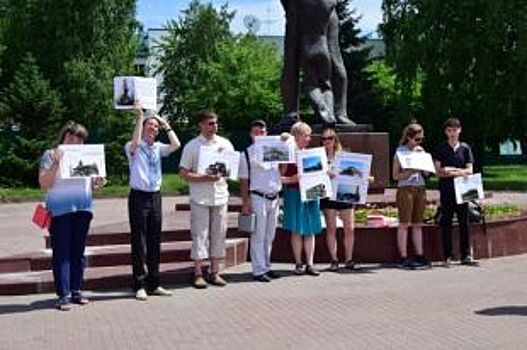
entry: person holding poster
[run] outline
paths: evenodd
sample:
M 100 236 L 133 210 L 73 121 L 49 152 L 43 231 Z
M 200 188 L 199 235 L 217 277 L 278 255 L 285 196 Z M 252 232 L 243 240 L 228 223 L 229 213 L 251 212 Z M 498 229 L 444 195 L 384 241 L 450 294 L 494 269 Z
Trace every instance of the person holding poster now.
M 295 262 L 295 266 L 294 273 L 299 275 L 304 273 L 313 276 L 318 276 L 319 272 L 314 268 L 313 264 L 315 248 L 315 235 L 321 234 L 321 226 L 319 200 L 318 199 L 302 202 L 300 194 L 298 169 L 296 164 L 286 164 L 281 165 L 282 179 L 284 185 L 284 195 L 283 199 L 284 213 L 283 228 L 287 230 L 291 231 L 291 241 Z M 309 125 L 303 122 L 297 122 L 292 127 L 290 132 L 294 139 L 298 150 L 306 149 L 309 145 L 312 131 Z M 306 263 L 305 270 L 302 261 L 302 251 L 304 250 L 306 258 Z
M 424 138 L 424 131 L 421 125 L 416 123 L 412 123 L 404 128 L 399 147 L 397 148 L 393 163 L 392 175 L 398 186 L 396 196 L 396 200 L 398 211 L 399 224 L 397 234 L 397 242 L 400 258 L 397 264 L 405 268 L 426 267 L 430 266 L 430 262 L 424 255 L 423 250 L 422 227 L 424 211 L 426 206 L 426 198 L 425 175 L 423 171 L 411 169 L 403 169 L 398 156 L 400 154 L 406 154 L 410 152 L 423 152 L 424 150 L 421 145 Z M 407 243 L 408 231 L 411 226 L 412 230 L 412 239 L 416 256 L 414 261 L 408 258 L 407 251 Z
M 180 147 L 180 143 L 174 131 L 167 121 L 155 114 L 143 115 L 141 103 L 137 101 L 134 105 L 135 123 L 132 139 L 125 146 L 125 152 L 129 163 L 130 177 L 129 183 L 131 188 L 128 200 L 128 210 L 131 235 L 131 252 L 133 275 L 133 287 L 136 299 L 142 301 L 147 300 L 148 294 L 162 296 L 168 296 L 173 294 L 159 285 L 159 272 L 162 223 L 162 199 L 160 191 L 162 180 L 161 158 L 169 155 Z M 168 134 L 170 145 L 155 141 L 161 128 Z M 147 271 L 144 270 L 146 261 Z
M 46 207 L 51 216 L 51 224 L 49 231 L 52 244 L 52 262 L 55 287 L 58 298 L 56 305 L 57 310 L 68 311 L 72 302 L 83 306 L 89 302 L 82 294 L 82 285 L 85 260 L 84 255 L 87 235 L 92 217 L 92 189 L 100 188 L 106 184 L 106 178 L 92 177 L 62 178 L 59 169 L 63 154 L 57 147 L 61 145 L 83 145 L 88 136 L 86 128 L 80 124 L 70 121 L 61 129 L 56 147 L 45 151 L 40 164 L 39 177 L 40 187 L 46 191 Z
M 340 201 L 335 201 L 325 198 L 320 201 L 321 210 L 322 208 L 326 224 L 326 240 L 331 260 L 329 271 L 338 272 L 339 266 L 337 251 L 337 239 L 336 235 L 337 229 L 337 213 L 343 222 L 345 255 L 345 268 L 351 270 L 355 269 L 355 264 L 353 260 L 354 236 L 354 229 L 355 225 L 354 218 L 354 204 Z M 334 178 L 336 176 L 335 165 L 336 154 L 343 149 L 334 128 L 326 127 L 321 134 L 321 145 L 325 148 L 329 165 L 330 177 Z
M 239 172 L 240 182 L 240 189 L 242 200 L 242 214 L 254 213 L 256 218 L 255 229 L 250 238 L 250 253 L 254 281 L 269 282 L 278 276 L 276 272 L 271 270 L 271 251 L 277 225 L 279 202 L 279 193 L 282 187 L 280 179 L 280 172 L 278 164 L 271 164 L 258 161 L 254 141 L 257 136 L 267 136 L 267 130 L 266 123 L 262 120 L 258 119 L 251 122 L 250 127 L 250 134 L 253 144 L 241 155 Z M 284 133 L 281 138 L 282 141 L 287 140 L 290 134 Z
M 226 178 L 219 173 L 211 174 L 197 172 L 201 150 L 207 147 L 213 147 L 219 151 L 235 151 L 230 141 L 218 135 L 218 117 L 214 112 L 204 111 L 199 115 L 199 123 L 200 135 L 189 141 L 184 148 L 180 162 L 180 175 L 189 182 L 190 192 L 190 202 L 191 216 L 190 221 L 192 241 L 191 258 L 195 262 L 193 286 L 199 289 L 206 288 L 208 283 L 218 286 L 226 286 L 226 282 L 219 274 L 219 262 L 225 255 L 225 246 L 227 223 L 227 210 L 229 193 Z M 202 266 L 205 259 L 210 259 L 210 273 L 207 281 L 203 276 L 203 270 Z
M 454 177 L 467 176 L 473 174 L 473 166 L 474 158 L 470 147 L 467 143 L 460 142 L 461 126 L 459 119 L 455 118 L 449 118 L 444 124 L 444 132 L 447 138 L 447 141 L 439 145 L 436 150 L 434 156 L 435 160 L 436 172 L 439 178 L 439 185 L 441 209 L 441 214 L 440 225 L 443 239 L 444 261 L 445 267 L 449 267 L 453 258 L 452 243 L 452 224 L 453 214 L 456 213 L 459 226 L 459 235 L 461 262 L 462 265 L 474 266 L 479 264 L 473 258 L 471 253 L 468 208 L 468 203 L 457 204 L 454 186 Z

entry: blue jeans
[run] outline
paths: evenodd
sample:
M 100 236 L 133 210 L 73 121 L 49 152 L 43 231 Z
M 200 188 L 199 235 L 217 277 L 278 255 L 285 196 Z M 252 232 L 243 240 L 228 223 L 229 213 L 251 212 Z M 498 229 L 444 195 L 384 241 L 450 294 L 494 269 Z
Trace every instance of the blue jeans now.
M 69 296 L 72 291 L 76 292 L 81 290 L 85 263 L 84 250 L 85 252 L 86 239 L 92 217 L 92 213 L 87 211 L 81 211 L 52 217 L 51 226 L 49 230 L 50 234 L 53 257 L 52 259 L 54 280 L 56 292 L 60 299 Z

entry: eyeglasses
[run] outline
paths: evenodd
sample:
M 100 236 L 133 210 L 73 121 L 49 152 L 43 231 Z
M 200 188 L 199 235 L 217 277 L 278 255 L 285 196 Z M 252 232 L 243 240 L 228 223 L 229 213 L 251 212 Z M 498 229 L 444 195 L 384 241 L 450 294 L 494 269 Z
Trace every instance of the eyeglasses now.
M 321 137 L 322 142 L 323 141 L 333 140 L 336 138 L 333 136 L 328 136 L 326 137 Z

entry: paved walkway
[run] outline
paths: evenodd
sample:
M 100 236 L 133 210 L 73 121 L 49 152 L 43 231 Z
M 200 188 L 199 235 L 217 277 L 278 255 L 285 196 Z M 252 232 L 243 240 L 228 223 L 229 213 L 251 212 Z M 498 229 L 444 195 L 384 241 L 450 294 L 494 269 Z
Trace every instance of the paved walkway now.
M 0 297 L 0 349 L 246 349 L 519 349 L 525 349 L 527 341 L 527 290 L 526 285 L 527 255 L 483 261 L 480 268 L 454 267 L 448 270 L 440 267 L 425 271 L 407 271 L 369 266 L 356 273 L 323 273 L 319 278 L 290 275 L 291 265 L 276 265 L 286 276 L 267 285 L 250 281 L 250 266 L 246 264 L 227 271 L 227 277 L 231 282 L 225 289 L 211 288 L 201 291 L 179 286 L 171 298 L 152 298 L 147 302 L 136 302 L 127 291 L 88 294 L 94 302 L 86 307 L 77 307 L 66 313 L 53 310 L 54 295 Z M 42 232 L 35 228 L 28 219 L 35 203 L 0 204 L 0 256 L 43 249 Z M 122 199 L 96 200 L 94 228 L 126 222 L 126 201 Z M 527 209 L 527 195 L 518 193 L 494 194 L 490 202 L 514 202 Z M 165 216 L 173 215 L 173 205 L 178 201 L 186 202 L 186 197 L 164 199 Z
M 370 266 L 357 273 L 324 273 L 319 277 L 287 275 L 268 284 L 249 282 L 249 264 L 229 270 L 227 278 L 232 282 L 225 288 L 210 288 L 202 291 L 186 287 L 175 289 L 172 297 L 153 297 L 147 302 L 134 301 L 128 292 L 89 293 L 93 303 L 84 307 L 76 307 L 68 312 L 59 312 L 52 309 L 54 295 L 38 295 L 0 298 L 0 349 L 213 349 L 381 349 L 525 349 L 527 341 L 527 292 L 526 288 L 527 255 L 484 261 L 479 268 L 455 266 L 448 270 L 440 267 L 424 271 L 408 271 Z M 277 265 L 283 274 L 289 273 L 291 265 Z

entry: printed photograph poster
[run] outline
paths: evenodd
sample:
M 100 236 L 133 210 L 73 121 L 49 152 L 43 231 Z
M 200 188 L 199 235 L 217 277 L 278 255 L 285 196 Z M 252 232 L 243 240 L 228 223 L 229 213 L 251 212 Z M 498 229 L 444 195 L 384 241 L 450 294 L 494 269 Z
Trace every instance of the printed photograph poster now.
M 140 101 L 144 109 L 157 110 L 157 82 L 155 78 L 138 77 L 129 76 L 125 77 L 114 77 L 114 105 L 116 109 L 133 109 L 134 102 L 136 99 Z
M 333 194 L 331 198 L 333 200 L 341 202 L 361 204 L 366 204 L 369 184 L 368 179 L 363 179 L 347 176 L 340 175 L 332 180 L 332 184 Z
M 327 175 L 328 168 L 327 156 L 324 147 L 319 147 L 310 149 L 298 150 L 296 153 L 296 159 L 298 170 L 299 175 Z
M 105 156 L 103 144 L 95 144 L 91 145 L 60 145 L 59 150 L 63 151 L 63 156 L 61 160 L 59 170 L 62 178 L 102 177 L 106 177 Z
M 295 147 L 294 142 L 286 141 L 281 140 L 280 136 L 257 136 L 255 139 L 256 158 L 259 162 L 271 164 L 295 163 Z
M 402 169 L 406 169 L 419 170 L 426 172 L 435 174 L 435 168 L 433 160 L 431 154 L 423 151 L 412 151 L 408 152 L 398 152 L 396 153 Z
M 479 199 L 484 199 L 484 194 L 482 178 L 480 173 L 478 173 L 464 177 L 462 176 L 454 178 L 454 186 L 457 204 L 461 204 L 472 200 Z
M 215 147 L 202 146 L 200 147 L 198 163 L 198 173 L 208 175 L 214 175 L 219 174 L 223 177 L 235 180 L 238 175 L 238 170 L 240 158 L 240 153 L 235 151 L 226 150 Z
M 371 154 L 366 154 L 346 152 L 340 152 L 336 155 L 335 164 L 335 169 L 338 176 L 346 178 L 352 178 L 358 180 L 367 180 L 370 175 L 371 170 L 372 156 Z
M 304 202 L 332 196 L 332 187 L 330 179 L 327 174 L 320 174 L 312 175 L 305 174 L 307 175 L 301 175 L 299 179 L 299 185 L 300 189 L 301 201 Z

